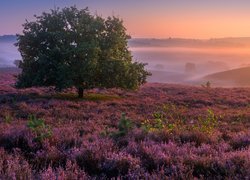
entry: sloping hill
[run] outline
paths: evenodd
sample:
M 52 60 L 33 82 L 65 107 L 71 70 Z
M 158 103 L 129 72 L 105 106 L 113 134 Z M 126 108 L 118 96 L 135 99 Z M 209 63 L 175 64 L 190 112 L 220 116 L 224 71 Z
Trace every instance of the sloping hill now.
M 216 85 L 229 86 L 250 86 L 250 66 L 248 67 L 241 68 L 225 71 L 208 75 L 203 78 L 203 80 L 210 81 L 214 84 Z

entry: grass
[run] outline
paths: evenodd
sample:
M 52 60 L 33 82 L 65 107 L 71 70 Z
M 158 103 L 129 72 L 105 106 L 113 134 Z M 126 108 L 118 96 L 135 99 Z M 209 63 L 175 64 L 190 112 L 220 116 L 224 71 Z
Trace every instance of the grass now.
M 84 94 L 83 98 L 79 98 L 77 94 L 73 93 L 57 93 L 57 94 L 49 96 L 42 96 L 46 98 L 51 98 L 56 99 L 70 101 L 111 101 L 113 100 L 120 99 L 123 97 L 116 95 L 111 95 L 96 93 L 90 93 Z

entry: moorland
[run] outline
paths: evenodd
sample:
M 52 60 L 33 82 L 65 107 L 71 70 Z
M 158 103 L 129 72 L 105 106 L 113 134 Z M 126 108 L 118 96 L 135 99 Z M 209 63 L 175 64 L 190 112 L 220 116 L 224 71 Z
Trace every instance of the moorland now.
M 59 93 L 54 91 L 53 87 L 18 89 L 14 88 L 15 76 L 18 72 L 16 68 L 6 68 L 0 70 L 0 179 L 79 179 L 96 178 L 100 179 L 121 177 L 128 179 L 161 179 L 165 178 L 188 179 L 198 178 L 213 179 L 246 179 L 250 177 L 250 93 L 250 88 L 219 88 L 171 84 L 149 83 L 143 85 L 138 91 L 128 91 L 117 89 L 94 89 L 86 91 L 83 98 L 79 99 L 75 93 L 75 89 L 68 89 Z

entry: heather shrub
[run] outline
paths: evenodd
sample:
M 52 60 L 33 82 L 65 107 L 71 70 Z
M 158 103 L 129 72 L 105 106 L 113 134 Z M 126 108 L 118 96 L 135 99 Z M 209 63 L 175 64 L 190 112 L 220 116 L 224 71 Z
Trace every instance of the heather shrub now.
M 32 179 L 32 170 L 28 162 L 24 159 L 17 153 L 13 154 L 15 155 L 10 155 L 6 153 L 3 149 L 0 149 L 0 179 Z
M 50 140 L 51 144 L 55 145 L 58 149 L 63 150 L 69 150 L 73 148 L 78 148 L 80 147 L 82 143 L 82 139 L 84 135 L 82 134 L 84 134 L 83 130 L 77 130 L 79 129 L 73 126 L 69 127 L 65 127 L 55 128 L 53 130 L 53 135 Z
M 248 152 L 241 151 L 241 152 L 234 153 L 236 152 L 229 152 L 221 154 L 214 154 L 214 156 L 206 157 L 196 157 L 191 160 L 185 161 L 185 165 L 192 167 L 192 173 L 195 177 L 204 178 L 222 179 L 229 178 L 229 179 L 233 177 L 236 179 L 244 179 L 250 176 L 249 167 L 250 163 L 249 162 L 249 156 Z
M 180 121 L 185 121 L 186 119 L 186 115 L 184 114 L 188 112 L 188 106 L 186 105 L 177 105 L 172 103 L 168 103 L 163 105 L 162 110 L 168 120 L 172 122 L 173 120 L 173 122 Z
M 10 151 L 11 151 L 16 148 L 20 149 L 20 150 L 26 154 L 27 153 L 33 152 L 37 150 L 37 148 L 39 148 L 36 144 L 32 142 L 32 138 L 33 138 L 32 134 L 30 134 L 24 126 L 16 126 L 8 128 L 6 131 L 0 133 L 0 146 L 4 148 L 5 150 Z
M 90 150 L 84 150 L 81 154 L 76 157 L 76 159 L 78 166 L 84 169 L 88 174 L 93 175 L 100 175 L 101 173 L 101 169 L 100 165 L 101 163 L 104 159 L 103 155 L 101 153 L 93 152 Z
M 140 158 L 141 162 L 141 167 L 146 168 L 144 169 L 150 172 L 151 172 L 157 169 L 157 161 L 156 159 L 163 157 L 161 156 L 156 156 L 158 155 L 162 152 L 160 151 L 159 150 L 159 146 L 153 146 L 156 145 L 154 142 L 150 141 L 149 142 L 145 141 L 147 142 L 139 142 L 137 143 L 133 142 L 129 143 L 128 147 L 126 148 L 126 152 L 127 152 L 133 156 L 138 157 Z
M 176 135 L 176 133 L 173 134 L 171 130 L 171 132 L 165 130 L 161 130 L 161 131 L 148 132 L 147 134 L 143 133 L 140 134 L 143 135 L 144 135 L 144 139 L 150 139 L 156 142 L 163 143 L 161 142 L 167 143 L 171 140 L 173 140 L 173 137 L 177 136 Z
M 107 155 L 113 152 L 114 152 L 115 148 L 112 140 L 105 138 L 107 139 L 102 138 L 104 139 L 95 140 L 86 142 L 87 141 L 85 141 L 80 150 L 79 150 L 75 153 L 72 155 L 72 159 L 75 159 L 77 163 L 78 166 L 90 175 L 94 176 L 99 175 L 101 175 L 102 171 L 101 165 L 104 161 L 106 159 Z
M 1 99 L 8 98 L 0 106 L 0 179 L 131 179 L 249 179 L 250 156 L 249 129 L 250 125 L 248 121 L 249 113 L 250 89 L 225 89 L 211 88 L 208 92 L 205 88 L 175 85 L 147 84 L 136 92 L 113 89 L 97 90 L 88 91 L 82 100 L 62 99 L 53 97 L 55 93 L 46 88 L 37 88 L 21 90 L 10 88 L 14 95 L 10 94 L 6 87 L 0 86 Z M 100 93 L 104 95 L 118 95 L 126 98 L 93 101 L 85 98 L 89 93 Z M 53 128 L 53 135 L 40 141 L 36 140 L 38 134 L 33 129 L 49 126 Z M 28 114 L 37 114 L 34 123 L 28 128 L 27 122 Z M 13 121 L 9 124 L 3 121 L 6 115 L 13 116 Z M 40 91 L 39 95 L 31 95 L 32 91 Z M 13 104 L 11 99 L 15 96 L 18 103 Z M 68 95 L 74 90 L 65 91 Z M 145 118 L 147 128 L 143 127 Z M 48 98 L 44 97 L 45 94 L 51 94 Z M 124 116 L 119 112 L 125 112 Z M 37 118 L 43 120 L 37 122 Z
M 44 170 L 41 174 L 41 180 L 49 180 L 47 179 L 52 180 L 56 180 L 57 178 L 56 174 L 53 170 L 52 167 L 48 167 L 48 169 Z
M 66 164 L 66 165 L 65 169 L 61 168 L 58 168 L 57 171 L 57 177 L 58 175 L 57 179 L 60 180 L 68 179 L 70 180 L 87 179 L 91 178 L 84 172 L 84 171 L 80 169 L 78 165 L 74 162 L 72 162 L 68 160 Z
M 190 158 L 188 161 L 186 158 L 185 163 L 185 165 L 191 167 L 192 173 L 193 176 L 199 178 L 221 178 L 225 177 L 226 173 L 226 169 L 215 161 L 214 163 L 211 157 L 197 157 L 195 158 Z
M 50 145 L 48 141 L 44 140 L 46 141 L 43 141 L 43 148 L 39 150 L 35 153 L 35 157 L 31 159 L 31 162 L 34 168 L 38 170 L 41 169 L 47 168 L 50 166 L 54 167 L 52 168 L 61 167 L 65 167 L 66 161 L 67 161 L 67 157 L 65 153 L 63 152 L 62 152 L 54 146 Z
M 193 143 L 197 146 L 200 146 L 202 144 L 207 144 L 212 142 L 211 137 L 206 134 L 200 131 L 196 130 L 191 130 L 193 131 L 179 131 L 177 135 L 176 133 L 176 137 L 174 137 L 177 142 L 179 141 L 181 144 L 184 143 Z
M 104 174 L 109 178 L 121 176 L 124 176 L 129 173 L 127 172 L 134 171 L 139 168 L 140 168 L 140 160 L 131 156 L 131 155 L 125 153 L 121 153 L 115 154 L 117 153 L 112 153 L 107 157 L 101 165 L 102 171 L 106 173 Z
M 247 148 L 250 146 L 250 133 L 248 132 L 246 133 L 237 134 L 236 136 L 232 137 L 234 138 L 230 141 L 230 144 L 235 150 Z
M 249 151 L 241 151 L 237 152 L 230 154 L 229 155 L 224 157 L 224 164 L 227 165 L 227 172 L 231 174 L 229 175 L 233 175 L 241 179 L 243 179 L 249 177 L 250 177 L 250 173 L 249 169 L 250 165 L 250 158 Z

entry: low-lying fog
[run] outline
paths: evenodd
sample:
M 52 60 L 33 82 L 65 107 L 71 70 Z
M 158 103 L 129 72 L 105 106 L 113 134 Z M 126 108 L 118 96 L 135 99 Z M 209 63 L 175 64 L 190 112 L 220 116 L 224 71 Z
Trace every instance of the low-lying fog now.
M 148 70 L 152 72 L 152 76 L 148 78 L 149 82 L 183 83 L 189 83 L 196 84 L 201 82 L 200 79 L 206 75 L 227 70 L 249 66 L 250 62 L 250 46 L 243 47 L 220 45 L 216 44 L 215 46 L 211 45 L 203 44 L 199 41 L 183 41 L 178 41 L 174 40 L 174 42 L 180 42 L 181 46 L 175 47 L 169 40 L 167 45 L 163 46 L 161 44 L 148 46 L 142 43 L 145 40 L 141 40 L 140 44 L 129 44 L 134 59 L 141 62 L 148 63 L 146 67 Z M 0 41 L 0 67 L 15 67 L 14 60 L 21 59 L 20 54 L 12 41 Z M 146 40 L 147 43 L 152 41 Z M 202 47 L 198 47 L 201 43 Z
M 206 75 L 227 70 L 249 66 L 250 62 L 250 49 L 246 48 L 241 49 L 239 48 L 215 48 L 207 47 L 209 48 L 201 47 L 203 48 L 167 47 L 132 47 L 130 49 L 133 55 L 134 59 L 136 59 L 143 62 L 148 63 L 147 69 L 151 71 L 154 74 L 149 79 L 149 81 L 158 82 L 183 83 L 192 83 L 196 80 Z
M 14 63 L 14 59 L 15 60 L 21 59 L 20 53 L 18 52 L 17 47 L 14 46 L 14 42 L 0 42 L 0 67 L 15 67 Z

